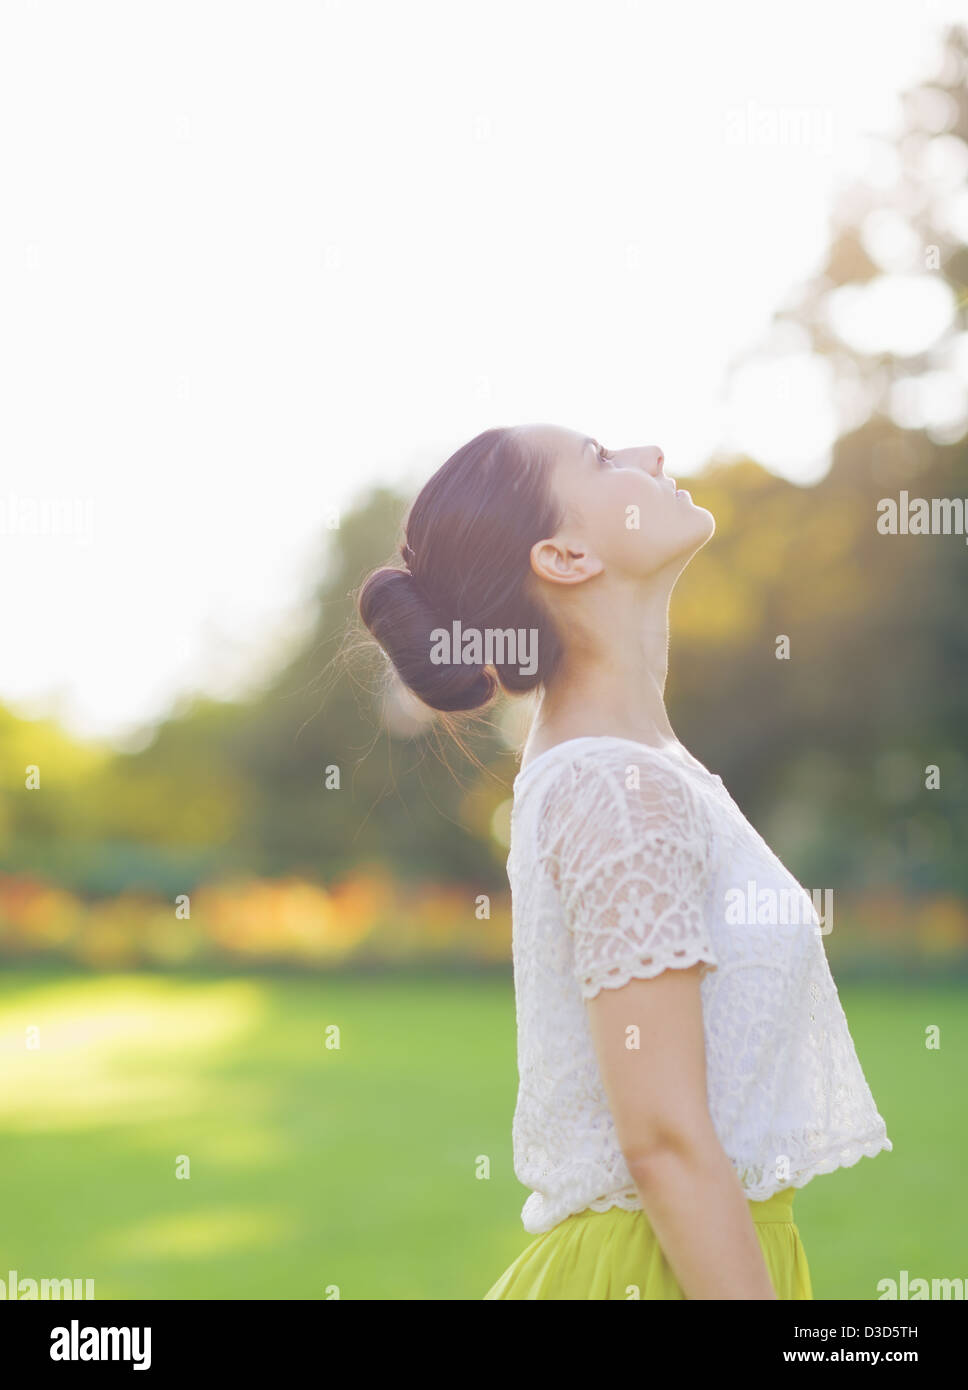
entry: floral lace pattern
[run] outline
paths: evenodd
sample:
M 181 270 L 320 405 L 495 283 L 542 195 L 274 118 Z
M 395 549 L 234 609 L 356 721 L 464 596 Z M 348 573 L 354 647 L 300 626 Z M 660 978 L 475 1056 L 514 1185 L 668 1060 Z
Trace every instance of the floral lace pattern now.
M 603 989 L 700 963 L 709 1110 L 714 1126 L 749 1200 L 763 1200 L 784 1187 L 802 1187 L 814 1176 L 893 1148 L 860 1066 L 829 967 L 813 902 L 752 827 L 718 778 L 678 745 L 659 749 L 620 738 L 590 737 L 559 744 L 527 766 L 515 781 L 508 874 L 511 887 L 519 1088 L 512 1129 L 515 1175 L 531 1192 L 521 1212 L 524 1229 L 538 1235 L 578 1210 L 639 1209 L 642 1203 L 616 1138 L 584 1005 Z M 726 904 L 741 901 L 751 884 L 796 907 L 791 921 L 738 921 Z

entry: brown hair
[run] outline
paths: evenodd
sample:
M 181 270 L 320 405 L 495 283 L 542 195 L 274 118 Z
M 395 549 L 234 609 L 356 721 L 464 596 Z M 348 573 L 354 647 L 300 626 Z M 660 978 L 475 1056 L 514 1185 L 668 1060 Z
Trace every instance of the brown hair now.
M 407 568 L 383 566 L 369 574 L 356 597 L 360 616 L 392 662 L 405 685 L 427 705 L 439 711 L 471 711 L 489 703 L 500 687 L 511 693 L 523 693 L 549 681 L 560 661 L 561 645 L 553 623 L 535 594 L 529 554 L 535 542 L 554 534 L 564 520 L 549 486 L 549 459 L 512 428 L 492 428 L 481 433 L 457 450 L 425 484 L 410 508 L 400 552 Z M 535 673 L 522 675 L 517 664 L 433 663 L 431 633 L 458 620 L 466 628 L 530 630 L 538 641 Z

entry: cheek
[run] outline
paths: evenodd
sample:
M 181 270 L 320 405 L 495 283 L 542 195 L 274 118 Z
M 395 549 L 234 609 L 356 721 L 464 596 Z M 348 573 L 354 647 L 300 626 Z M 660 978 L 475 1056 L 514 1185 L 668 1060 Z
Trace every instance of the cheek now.
M 670 527 L 654 506 L 642 503 L 623 502 L 617 512 L 608 536 L 608 559 L 621 570 L 630 573 L 639 573 L 649 570 L 664 558 L 668 546 Z
M 667 507 L 662 506 L 661 499 L 649 496 L 626 499 L 621 509 L 621 526 L 629 544 L 640 548 L 655 549 L 667 538 L 674 523 Z
M 587 514 L 596 538 L 595 544 L 604 560 L 631 571 L 640 571 L 644 563 L 647 568 L 668 558 L 669 553 L 681 540 L 682 533 L 681 518 L 664 498 L 640 491 L 631 493 L 627 485 L 617 486 L 610 496 L 597 498 Z
M 638 537 L 658 534 L 657 522 L 661 523 L 661 500 L 641 486 L 629 487 L 628 482 L 617 479 L 609 510 L 614 535 L 634 539 Z
M 691 546 L 702 526 L 697 524 L 697 514 L 683 501 L 661 497 L 650 497 L 646 499 L 635 499 L 629 508 L 627 528 L 625 505 L 621 509 L 621 523 L 614 536 L 615 556 L 622 568 L 634 572 L 648 572 L 663 565 Z

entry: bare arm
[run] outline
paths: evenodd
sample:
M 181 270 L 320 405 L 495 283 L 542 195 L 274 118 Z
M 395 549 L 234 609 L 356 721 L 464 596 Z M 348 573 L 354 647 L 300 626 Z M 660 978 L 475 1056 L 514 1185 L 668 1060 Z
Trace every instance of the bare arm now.
M 620 1146 L 668 1263 L 688 1299 L 776 1300 L 776 1296 L 741 1185 L 714 1129 L 707 1105 L 705 1051 L 700 992 L 701 963 L 685 969 L 670 968 L 650 980 L 634 979 L 618 989 L 603 988 L 586 1006 L 600 1071 Z M 631 1027 L 638 1028 L 639 1048 L 627 1046 Z

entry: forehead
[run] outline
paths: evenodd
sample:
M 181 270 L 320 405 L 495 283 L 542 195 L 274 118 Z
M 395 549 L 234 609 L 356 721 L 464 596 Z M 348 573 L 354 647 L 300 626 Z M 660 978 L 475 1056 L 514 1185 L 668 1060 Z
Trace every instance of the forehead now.
M 549 424 L 534 424 L 523 427 L 522 432 L 539 447 L 560 458 L 569 456 L 576 457 L 583 453 L 588 436 L 583 432 Z

